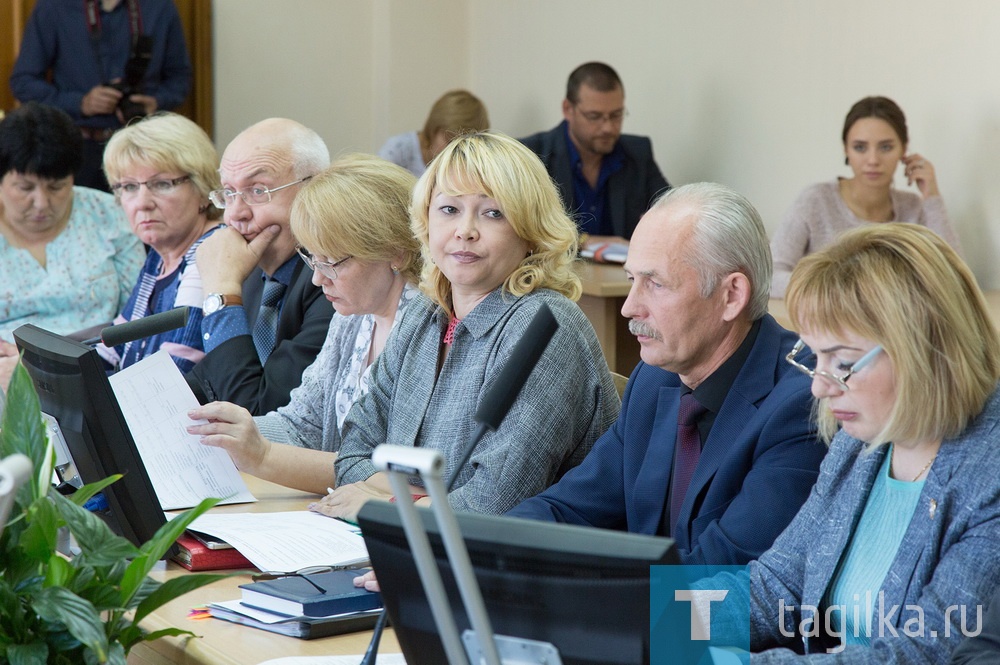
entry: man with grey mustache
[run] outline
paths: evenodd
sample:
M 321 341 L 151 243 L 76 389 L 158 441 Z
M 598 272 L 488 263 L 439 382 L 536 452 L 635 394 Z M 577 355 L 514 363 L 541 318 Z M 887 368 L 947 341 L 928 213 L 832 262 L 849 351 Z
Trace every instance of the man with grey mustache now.
M 683 564 L 741 565 L 758 557 L 783 530 L 808 496 L 827 448 L 817 438 L 810 416 L 810 379 L 785 361 L 797 338 L 767 314 L 772 264 L 767 235 L 758 213 L 747 199 L 723 185 L 700 183 L 674 189 L 663 195 L 641 219 L 633 235 L 625 269 L 632 286 L 621 312 L 641 345 L 641 361 L 630 377 L 619 417 L 583 461 L 549 489 L 509 510 L 508 515 L 674 537 Z

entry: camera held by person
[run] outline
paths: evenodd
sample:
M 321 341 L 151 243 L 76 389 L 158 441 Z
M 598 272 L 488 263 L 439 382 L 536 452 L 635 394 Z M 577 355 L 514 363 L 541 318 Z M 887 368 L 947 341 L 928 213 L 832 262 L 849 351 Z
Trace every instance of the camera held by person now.
M 142 94 L 142 83 L 152 57 L 153 38 L 148 35 L 140 35 L 137 39 L 125 67 L 124 75 L 122 79 L 106 84 L 122 92 L 122 96 L 118 104 L 122 117 L 122 121 L 126 124 L 135 118 L 140 118 L 147 115 L 144 104 L 130 100 L 131 95 Z

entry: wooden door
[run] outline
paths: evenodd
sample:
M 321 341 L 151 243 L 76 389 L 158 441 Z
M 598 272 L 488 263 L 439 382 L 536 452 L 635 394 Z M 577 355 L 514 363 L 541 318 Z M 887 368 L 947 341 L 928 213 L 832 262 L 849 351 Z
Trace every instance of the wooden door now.
M 214 129 L 214 99 L 212 69 L 212 0 L 174 0 L 180 16 L 193 69 L 192 87 L 187 99 L 176 111 L 194 120 L 212 137 Z M 0 111 L 14 108 L 17 103 L 9 88 L 9 77 L 18 53 L 24 26 L 36 0 L 0 0 Z

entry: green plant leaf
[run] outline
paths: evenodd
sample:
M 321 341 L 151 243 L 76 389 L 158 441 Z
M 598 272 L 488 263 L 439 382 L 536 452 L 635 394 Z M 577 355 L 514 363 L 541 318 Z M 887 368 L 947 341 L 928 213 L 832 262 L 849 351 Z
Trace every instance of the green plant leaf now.
M 126 656 L 126 651 L 121 644 L 116 643 L 112 643 L 109 647 L 106 660 L 102 661 L 98 659 L 96 654 L 89 650 L 84 653 L 86 664 L 101 665 L 127 665 Z
M 83 644 L 93 650 L 100 661 L 107 659 L 108 647 L 108 640 L 105 634 L 105 627 L 100 615 L 91 603 L 62 587 L 46 587 L 36 593 L 32 605 L 37 615 L 47 621 L 63 624 L 70 633 Z
M 155 564 L 162 558 L 189 524 L 199 516 L 218 503 L 222 499 L 210 498 L 202 501 L 195 507 L 184 512 L 169 520 L 157 530 L 153 537 L 140 548 L 142 555 L 134 559 L 130 564 L 121 585 L 123 597 L 128 603 Z
M 190 631 L 178 628 L 168 628 L 146 634 L 142 637 L 141 641 L 152 641 L 163 637 L 172 636 L 179 636 L 202 637 Z
M 46 561 L 56 548 L 59 528 L 63 522 L 51 502 L 47 498 L 43 497 L 34 501 L 28 508 L 26 512 L 28 517 L 26 527 L 21 535 L 19 544 L 23 551 L 32 561 L 40 563 Z
M 11 665 L 46 665 L 48 657 L 48 645 L 41 641 L 28 644 L 18 644 L 7 646 L 6 655 Z
M 73 574 L 74 570 L 70 563 L 65 559 L 57 554 L 53 554 L 49 559 L 45 574 L 45 586 L 66 586 Z
M 48 448 L 46 430 L 42 420 L 38 398 L 30 376 L 19 361 L 14 370 L 7 391 L 7 404 L 13 407 L 4 409 L 0 426 L 0 458 L 15 453 L 22 453 L 29 457 L 35 471 L 33 481 L 25 485 L 18 493 L 18 499 L 22 505 L 28 505 L 36 498 L 44 495 L 48 489 L 49 480 L 44 470 L 48 469 L 47 475 L 51 475 L 52 451 Z M 44 482 L 39 481 L 39 477 L 45 477 Z
M 185 575 L 168 579 L 155 591 L 148 596 L 138 607 L 135 612 L 134 621 L 138 623 L 151 612 L 170 601 L 193 590 L 201 587 L 232 576 L 239 573 L 231 574 L 209 574 Z
M 85 485 L 66 497 L 77 505 L 82 506 L 92 497 L 110 485 L 122 478 L 122 474 L 114 474 L 102 480 Z
M 160 587 L 162 583 L 150 577 L 146 577 L 126 605 L 126 609 L 133 610 L 143 601 Z
M 104 521 L 94 514 L 54 491 L 51 497 L 63 519 L 69 527 L 84 555 L 88 564 L 97 566 L 112 565 L 122 560 L 136 556 L 139 550 L 127 540 L 115 535 Z

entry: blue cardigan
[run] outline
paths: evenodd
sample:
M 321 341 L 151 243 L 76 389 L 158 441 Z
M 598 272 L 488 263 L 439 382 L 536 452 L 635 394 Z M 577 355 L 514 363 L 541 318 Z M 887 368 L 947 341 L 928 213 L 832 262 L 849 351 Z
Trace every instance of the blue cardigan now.
M 825 609 L 821 602 L 862 513 L 887 447 L 864 454 L 865 443 L 839 431 L 821 468 L 820 477 L 804 507 L 768 552 L 749 565 L 751 594 L 751 646 L 753 651 L 785 646 L 754 655 L 753 663 L 809 662 L 819 658 L 824 663 L 944 663 L 963 637 L 960 611 L 948 607 L 965 607 L 967 632 L 978 628 L 977 606 L 985 606 L 1000 578 L 1000 389 L 990 397 L 983 411 L 958 438 L 944 441 L 928 475 L 916 509 L 882 586 L 885 623 L 881 622 L 877 599 L 875 605 L 871 648 L 853 644 L 835 655 L 822 652 L 838 643 L 829 636 L 803 638 L 782 636 L 776 619 L 780 600 L 787 606 L 820 608 L 815 621 L 823 626 Z M 786 633 L 806 622 L 808 633 L 811 611 L 785 612 Z M 924 637 L 907 637 L 903 630 L 916 631 L 918 613 L 922 609 Z M 793 650 L 816 655 L 798 656 Z M 900 608 L 890 615 L 893 605 Z

